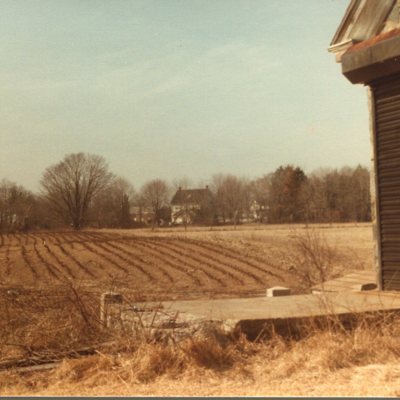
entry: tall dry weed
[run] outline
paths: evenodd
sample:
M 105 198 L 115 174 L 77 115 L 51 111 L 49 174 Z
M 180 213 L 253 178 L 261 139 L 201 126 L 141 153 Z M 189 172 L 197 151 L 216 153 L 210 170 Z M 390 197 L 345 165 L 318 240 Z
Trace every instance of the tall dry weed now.
M 328 241 L 321 231 L 312 228 L 308 228 L 303 231 L 297 231 L 292 233 L 287 244 L 287 249 L 281 254 L 289 267 L 289 271 L 298 278 L 301 287 L 308 289 L 315 285 L 340 275 L 343 269 L 343 256 L 337 247 L 328 242 Z
M 2 359 L 30 357 L 46 357 L 50 359 L 58 354 L 76 350 L 85 346 L 89 346 L 104 340 L 104 334 L 99 319 L 99 305 L 98 296 L 70 285 L 51 290 L 4 290 L 0 292 L 0 354 Z
M 156 384 L 160 378 L 173 380 L 177 383 L 180 376 L 207 376 L 218 382 L 218 376 L 235 381 L 239 378 L 248 382 L 255 376 L 262 376 L 267 382 L 293 381 L 297 382 L 319 376 L 326 376 L 337 371 L 350 370 L 355 367 L 399 362 L 400 350 L 400 322 L 399 315 L 395 313 L 376 313 L 354 316 L 351 323 L 343 322 L 310 323 L 307 330 L 304 324 L 302 337 L 283 337 L 276 334 L 267 340 L 249 341 L 242 336 L 221 342 L 215 337 L 197 337 L 189 338 L 182 342 L 147 342 L 137 343 L 137 347 L 123 350 L 111 347 L 89 357 L 64 361 L 58 369 L 37 376 L 33 379 L 31 375 L 8 375 L 4 380 L 0 374 L 0 387 L 6 388 L 13 384 L 21 385 L 21 392 L 40 390 L 49 386 L 48 382 L 53 381 L 52 391 L 69 385 L 78 396 L 81 388 L 95 388 L 99 385 L 103 387 L 110 385 L 114 387 L 124 386 L 128 389 L 135 384 Z

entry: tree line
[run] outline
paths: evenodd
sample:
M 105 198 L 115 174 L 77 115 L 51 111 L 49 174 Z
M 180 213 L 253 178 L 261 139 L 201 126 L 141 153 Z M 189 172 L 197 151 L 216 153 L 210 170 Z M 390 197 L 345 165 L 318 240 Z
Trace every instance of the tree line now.
M 193 187 L 188 179 L 168 183 L 160 178 L 147 181 L 137 192 L 129 181 L 110 172 L 107 162 L 102 156 L 84 153 L 68 154 L 59 163 L 49 166 L 42 174 L 39 193 L 32 193 L 20 185 L 4 179 L 0 183 L 0 228 L 2 232 L 24 231 L 35 229 L 73 228 L 77 230 L 87 226 L 117 228 L 131 228 L 146 225 L 169 224 L 171 220 L 170 200 L 178 187 L 189 188 Z M 269 223 L 328 222 L 369 221 L 371 217 L 370 210 L 369 170 L 361 165 L 354 168 L 346 167 L 339 169 L 320 169 L 307 175 L 300 167 L 287 165 L 256 179 L 247 179 L 228 174 L 217 174 L 212 177 L 208 185 L 211 195 L 208 202 L 196 210 L 195 222 L 203 225 L 250 222 Z

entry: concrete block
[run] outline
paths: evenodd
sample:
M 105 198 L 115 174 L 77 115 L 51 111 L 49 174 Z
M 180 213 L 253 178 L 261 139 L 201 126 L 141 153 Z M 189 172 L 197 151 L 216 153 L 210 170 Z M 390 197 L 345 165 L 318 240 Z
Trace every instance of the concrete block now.
M 269 297 L 287 296 L 291 294 L 291 289 L 285 287 L 281 287 L 277 286 L 276 287 L 268 288 L 266 291 L 266 296 Z
M 314 295 L 319 295 L 323 293 L 323 291 L 319 289 L 312 289 L 311 293 Z
M 367 282 L 369 283 L 363 283 L 357 284 L 352 287 L 353 291 L 366 291 L 373 290 L 377 289 L 377 284 L 372 282 Z
M 100 319 L 105 327 L 109 327 L 111 323 L 111 320 L 119 317 L 121 310 L 121 306 L 123 302 L 123 297 L 121 294 L 113 292 L 106 292 L 101 295 L 100 304 Z
M 113 292 L 106 292 L 101 295 L 101 302 L 105 304 L 121 304 L 123 300 L 123 296 L 121 294 Z

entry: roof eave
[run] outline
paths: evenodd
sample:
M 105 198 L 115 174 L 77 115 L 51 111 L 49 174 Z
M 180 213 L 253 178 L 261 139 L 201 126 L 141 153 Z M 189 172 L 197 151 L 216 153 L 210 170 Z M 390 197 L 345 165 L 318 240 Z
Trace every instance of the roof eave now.
M 400 72 L 400 30 L 394 31 L 390 37 L 385 36 L 385 40 L 368 43 L 363 42 L 354 46 L 354 49 L 350 48 L 342 57 L 342 73 L 353 83 L 360 83 L 367 84 L 374 80 Z
M 342 57 L 345 52 L 352 46 L 356 43 L 353 39 L 349 39 L 344 41 L 343 42 L 332 45 L 328 48 L 328 51 L 334 54 L 336 62 L 339 63 L 342 61 Z

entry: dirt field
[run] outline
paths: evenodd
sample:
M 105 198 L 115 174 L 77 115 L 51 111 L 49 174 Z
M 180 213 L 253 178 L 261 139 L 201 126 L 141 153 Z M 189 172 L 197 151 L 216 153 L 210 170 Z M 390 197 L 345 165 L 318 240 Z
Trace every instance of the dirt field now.
M 296 291 L 307 291 L 295 271 L 306 253 L 296 253 L 295 239 L 314 232 L 312 244 L 322 244 L 323 253 L 318 246 L 313 248 L 313 255 L 321 254 L 336 275 L 359 269 L 371 269 L 373 264 L 372 230 L 369 224 L 343 224 L 306 227 L 302 225 L 270 226 L 241 226 L 236 229 L 228 228 L 160 229 L 154 232 L 147 230 L 105 230 L 74 232 L 43 232 L 0 235 L 0 274 L 1 280 L 0 293 L 0 361 L 17 361 L 42 357 L 58 360 L 59 355 L 112 339 L 112 347 L 78 359 L 65 359 L 56 369 L 29 373 L 10 369 L 0 371 L 0 395 L 157 395 L 161 396 L 188 395 L 398 395 L 400 382 L 398 334 L 400 327 L 397 316 L 392 321 L 385 317 L 378 323 L 361 320 L 358 328 L 350 333 L 340 327 L 316 332 L 312 326 L 302 341 L 295 341 L 278 338 L 258 343 L 215 336 L 194 338 L 177 344 L 173 341 L 165 344 L 123 332 L 105 332 L 98 324 L 99 297 L 97 291 L 110 289 L 127 290 L 146 299 L 233 297 L 265 294 L 265 287 L 277 285 L 289 286 Z
M 300 284 L 290 271 L 290 259 L 286 256 L 290 250 L 290 238 L 305 231 L 304 225 L 292 226 L 244 226 L 237 229 L 217 229 L 197 228 L 186 231 L 179 229 L 160 229 L 156 232 L 145 230 L 116 231 L 111 230 L 72 232 L 42 232 L 23 234 L 4 234 L 0 236 L 0 274 L 2 287 L 26 287 L 40 289 L 51 288 L 73 281 L 81 286 L 106 289 L 118 287 L 127 288 L 160 297 L 175 297 L 244 296 L 264 293 L 265 288 L 277 285 L 284 285 L 297 288 Z M 370 225 L 319 225 L 316 229 L 323 234 L 329 244 L 341 255 L 341 269 L 365 269 L 371 267 L 372 255 L 372 238 Z

